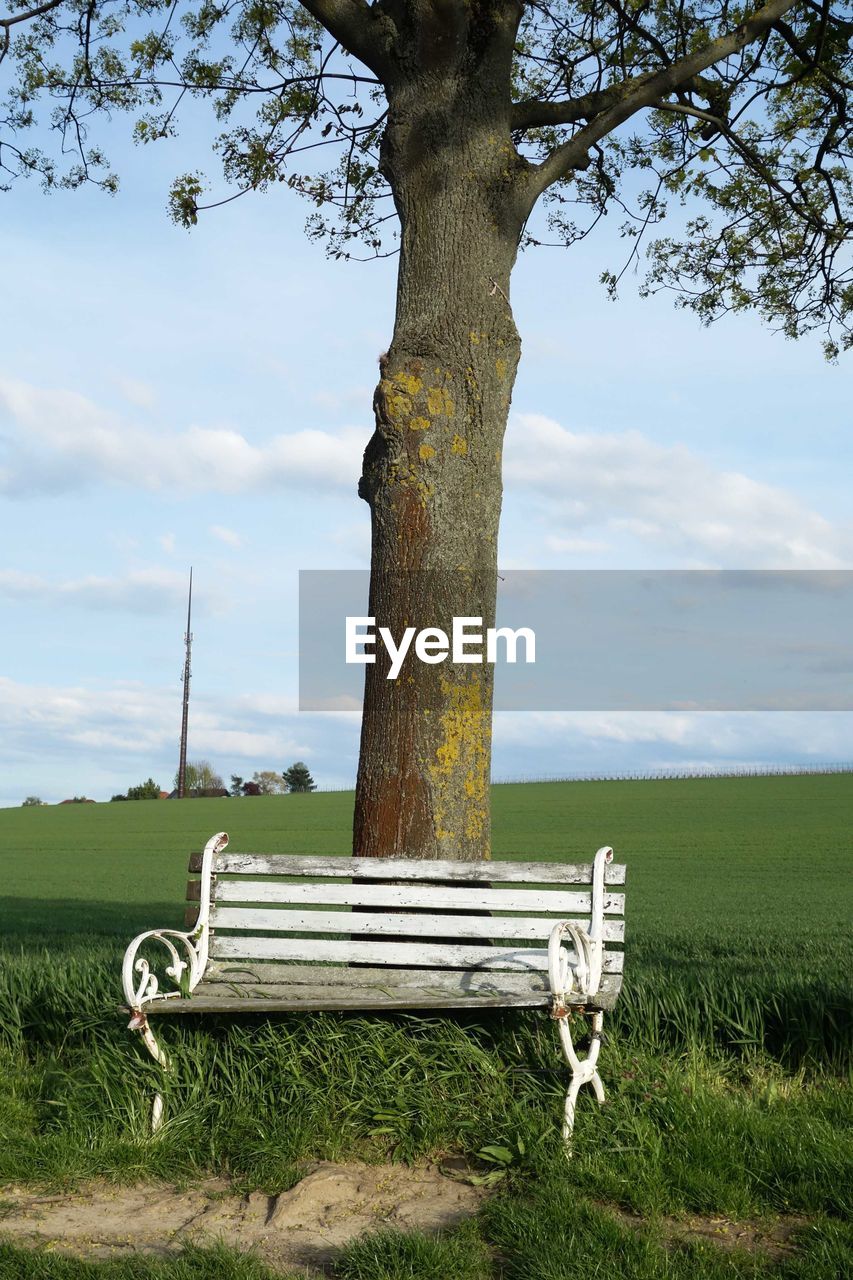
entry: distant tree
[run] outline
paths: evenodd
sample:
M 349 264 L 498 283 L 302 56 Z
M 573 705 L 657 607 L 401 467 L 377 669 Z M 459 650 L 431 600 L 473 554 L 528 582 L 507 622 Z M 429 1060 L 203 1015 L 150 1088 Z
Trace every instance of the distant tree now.
M 128 795 L 124 793 L 119 794 L 115 794 L 111 796 L 111 802 L 119 802 L 128 800 Z
M 283 772 L 282 776 L 287 788 L 290 792 L 311 792 L 316 790 L 316 785 L 309 770 L 303 762 L 296 762 Z
M 231 780 L 230 794 L 235 797 L 243 795 L 244 779 L 240 776 L 232 773 Z
M 252 781 L 258 785 L 260 794 L 265 795 L 283 794 L 288 789 L 283 776 L 271 770 L 264 770 L 253 774 Z
M 248 781 L 243 783 L 242 789 L 245 796 L 257 796 L 262 794 L 260 788 L 259 784 L 253 781 Z
M 20 807 L 35 807 L 45 805 L 45 803 L 39 796 L 27 796 Z
M 221 777 L 206 759 L 186 763 L 185 784 L 186 794 L 190 796 L 201 796 L 209 793 L 220 794 L 228 794 Z M 178 784 L 178 772 L 175 773 L 174 785 L 177 790 Z
M 160 786 L 150 776 L 147 781 L 137 786 L 132 787 L 128 789 L 127 796 L 128 800 L 160 799 Z

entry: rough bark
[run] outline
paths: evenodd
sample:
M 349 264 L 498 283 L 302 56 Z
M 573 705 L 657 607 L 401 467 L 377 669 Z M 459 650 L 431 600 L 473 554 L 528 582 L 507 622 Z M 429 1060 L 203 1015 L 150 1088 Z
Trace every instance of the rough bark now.
M 380 362 L 381 378 L 374 397 L 375 431 L 366 451 L 360 490 L 372 512 L 372 550 L 369 612 L 399 638 L 405 626 L 451 629 L 453 616 L 482 616 L 484 628 L 494 623 L 498 526 L 502 499 L 501 449 L 521 345 L 509 305 L 509 282 L 523 219 L 523 202 L 516 194 L 522 167 L 509 134 L 508 67 L 518 8 L 493 6 L 486 16 L 466 9 L 455 28 L 446 20 L 416 23 L 410 32 L 413 74 L 406 74 L 405 48 L 396 52 L 404 72 L 389 87 L 389 115 L 381 162 L 395 197 L 402 235 L 394 339 Z M 488 665 L 426 665 L 410 654 L 398 680 L 389 680 L 379 645 L 376 664 L 367 668 L 354 832 L 356 855 L 465 858 L 489 857 L 489 785 L 491 750 L 492 672 Z

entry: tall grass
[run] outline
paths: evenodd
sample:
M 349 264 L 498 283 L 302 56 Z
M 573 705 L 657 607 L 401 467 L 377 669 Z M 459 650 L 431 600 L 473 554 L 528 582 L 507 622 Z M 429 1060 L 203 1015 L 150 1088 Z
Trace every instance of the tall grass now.
M 583 1273 L 631 1277 L 723 1276 L 717 1255 L 663 1247 L 653 1234 L 628 1232 L 589 1205 L 591 1196 L 646 1215 L 689 1212 L 741 1216 L 794 1212 L 814 1215 L 815 1234 L 777 1276 L 825 1280 L 849 1253 L 835 1222 L 849 1211 L 851 998 L 838 851 L 845 838 L 851 781 L 841 776 L 667 783 L 500 788 L 496 793 L 496 844 L 501 853 L 574 859 L 607 838 L 629 864 L 625 987 L 614 1014 L 608 1017 L 601 1066 L 609 1101 L 602 1111 L 581 1095 L 572 1163 L 565 1162 L 558 1131 L 566 1078 L 554 1028 L 542 1011 L 413 1015 L 304 1014 L 163 1020 L 158 1027 L 174 1066 L 165 1083 L 167 1122 L 155 1141 L 147 1136 L 150 1095 L 163 1080 L 118 1013 L 120 960 L 128 938 L 145 927 L 178 923 L 187 849 L 225 821 L 217 809 L 194 840 L 185 824 L 205 807 L 219 805 L 245 824 L 243 848 L 340 850 L 347 797 L 308 797 L 301 816 L 286 801 L 119 806 L 99 834 L 98 818 L 72 819 L 67 828 L 27 826 L 29 840 L 10 847 L 18 894 L 0 909 L 5 935 L 0 947 L 0 1180 L 66 1183 L 83 1178 L 192 1180 L 207 1171 L 226 1172 L 244 1186 L 278 1193 L 295 1183 L 308 1161 L 319 1159 L 415 1160 L 464 1153 L 476 1175 L 496 1171 L 483 1149 L 499 1144 L 509 1153 L 497 1199 L 475 1232 L 429 1240 L 388 1235 L 353 1247 L 340 1261 L 340 1276 L 426 1280 L 458 1253 L 457 1274 L 510 1280 L 562 1280 Z M 139 876 L 142 838 L 127 816 L 129 810 L 174 823 Z M 29 1274 L 51 1280 L 85 1274 L 42 1258 Z M 259 1277 L 263 1271 L 221 1254 L 222 1277 Z M 733 1262 L 725 1275 L 769 1275 L 760 1259 Z M 49 875 L 31 848 L 42 837 L 53 854 Z M 18 1251 L 0 1251 L 0 1280 L 12 1275 Z M 606 1262 L 610 1250 L 619 1250 L 621 1272 Z M 116 856 L 125 841 L 130 865 Z
M 167 1124 L 157 1142 L 147 1141 L 149 1099 L 162 1074 L 126 1030 L 115 982 L 121 947 L 102 941 L 61 953 L 24 951 L 0 969 L 0 1103 L 7 1140 L 0 1149 L 0 1178 L 132 1177 L 137 1175 L 195 1177 L 201 1169 L 223 1169 L 248 1184 L 276 1192 L 293 1184 L 302 1162 L 315 1158 L 436 1158 L 447 1150 L 475 1154 L 496 1140 L 516 1151 L 519 1138 L 530 1162 L 559 1160 L 558 1121 L 566 1081 L 553 1026 L 541 1011 L 419 1016 L 316 1014 L 163 1020 L 158 1026 L 174 1067 L 165 1081 Z M 729 1184 L 732 1205 L 784 1208 L 784 1193 L 774 1168 L 790 1169 L 801 1123 L 809 1128 L 796 1194 L 817 1204 L 836 1206 L 846 1157 L 834 1131 L 847 1095 L 838 1073 L 845 1064 L 844 983 L 824 984 L 793 968 L 797 947 L 779 961 L 780 982 L 768 963 L 723 982 L 720 961 L 688 935 L 666 963 L 651 939 L 634 960 L 617 1013 L 610 1018 L 602 1068 L 611 1101 L 600 1116 L 590 1098 L 579 1108 L 577 1169 L 624 1202 L 676 1204 L 690 1186 L 691 1204 L 704 1203 L 690 1170 L 704 1144 L 702 1180 L 717 1166 L 716 1196 Z M 755 1134 L 752 1172 L 739 1183 L 730 1168 L 748 1131 Z M 815 1186 L 825 1183 L 824 1198 L 805 1190 L 813 1165 Z

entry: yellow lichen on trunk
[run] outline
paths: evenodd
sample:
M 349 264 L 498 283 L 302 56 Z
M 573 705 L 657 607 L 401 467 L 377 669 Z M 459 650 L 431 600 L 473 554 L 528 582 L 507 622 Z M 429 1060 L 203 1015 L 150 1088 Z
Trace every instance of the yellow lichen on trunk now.
M 479 839 L 487 829 L 491 718 L 490 700 L 484 697 L 481 672 L 458 684 L 442 675 L 440 683 L 446 709 L 440 714 L 441 739 L 435 750 L 435 758 L 429 770 L 437 795 L 435 811 L 436 837 L 440 840 L 452 840 L 463 834 L 469 839 Z M 486 846 L 483 857 L 491 856 Z

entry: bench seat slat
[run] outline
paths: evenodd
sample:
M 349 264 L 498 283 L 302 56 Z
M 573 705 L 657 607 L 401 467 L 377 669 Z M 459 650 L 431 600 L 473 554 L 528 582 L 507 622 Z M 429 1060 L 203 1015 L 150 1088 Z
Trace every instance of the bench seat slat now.
M 217 880 L 213 896 L 217 902 L 341 905 L 398 908 L 419 908 L 461 911 L 499 910 L 521 914 L 548 912 L 565 917 L 591 913 L 591 897 L 589 893 L 515 889 L 498 889 L 457 886 L 286 882 L 278 881 L 240 879 Z M 624 893 L 611 893 L 604 896 L 604 914 L 624 915 Z
M 225 851 L 214 856 L 213 869 L 216 874 L 287 875 L 334 878 L 422 880 L 558 884 L 590 884 L 592 875 L 591 863 L 569 865 L 553 862 L 418 860 L 394 858 L 357 858 L 342 856 L 273 855 Z M 625 864 L 608 864 L 605 870 L 605 884 L 618 885 L 625 883 Z M 201 872 L 202 853 L 192 853 L 189 866 L 190 872 Z
M 512 1007 L 541 1007 L 550 1005 L 551 997 L 544 974 L 485 974 L 478 972 L 385 971 L 361 970 L 329 970 L 330 980 L 324 983 L 317 969 L 307 971 L 305 981 L 235 982 L 228 980 L 226 972 L 218 972 L 216 980 L 204 980 L 190 999 L 169 999 L 149 1005 L 150 1013 L 176 1015 L 199 1013 L 270 1012 L 329 1009 L 384 1009 L 389 1010 Z M 605 975 L 594 1007 L 608 1009 L 614 1005 L 622 985 L 621 974 Z M 570 1002 L 580 1004 L 581 998 L 576 992 Z
M 214 935 L 211 944 L 211 956 L 218 958 L 273 959 L 341 963 L 362 962 L 368 964 L 466 969 L 547 970 L 547 948 L 506 948 L 452 944 L 420 943 L 382 941 L 332 940 L 321 938 L 265 937 L 244 937 L 237 935 Z M 621 973 L 623 957 L 621 952 L 609 952 L 604 954 L 604 971 Z M 571 960 L 573 953 L 567 948 Z
M 390 982 L 395 986 L 410 985 L 418 989 L 455 989 L 461 984 L 465 990 L 486 990 L 492 993 L 505 990 L 527 989 L 532 986 L 537 990 L 547 991 L 548 987 L 547 976 L 538 970 L 521 973 L 480 970 L 439 970 L 414 967 L 396 970 L 365 965 L 351 967 L 333 966 L 322 968 L 310 964 L 284 963 L 212 958 L 202 984 L 211 983 L 302 986 L 315 986 L 319 982 L 332 981 L 340 987 L 370 985 L 384 990 Z M 608 981 L 622 981 L 621 974 L 605 975 Z
M 466 938 L 517 938 L 547 940 L 555 921 L 546 917 L 521 918 L 515 917 L 448 915 L 380 914 L 363 912 L 245 908 L 214 905 L 209 921 L 215 929 L 235 929 L 259 932 L 290 932 L 363 934 Z M 624 938 L 624 920 L 615 919 L 604 922 L 604 941 L 621 942 Z M 589 917 L 572 919 L 571 923 L 589 928 Z

